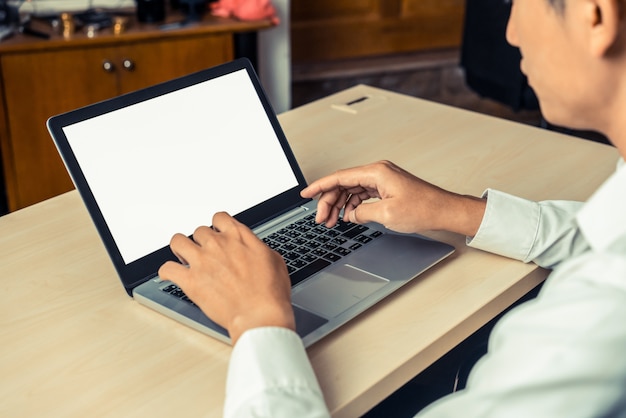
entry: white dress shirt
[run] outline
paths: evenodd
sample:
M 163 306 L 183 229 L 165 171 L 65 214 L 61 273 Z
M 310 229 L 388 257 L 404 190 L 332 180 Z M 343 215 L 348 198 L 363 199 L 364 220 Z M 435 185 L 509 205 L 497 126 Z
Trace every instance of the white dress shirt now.
M 532 202 L 489 189 L 487 208 L 478 234 L 467 242 L 470 246 L 554 269 L 536 298 L 515 308 L 497 323 L 490 337 L 488 352 L 471 371 L 466 388 L 443 398 L 422 410 L 418 417 L 626 417 L 626 166 L 622 166 L 594 195 L 585 205 L 572 202 Z M 301 342 L 294 332 L 278 328 L 262 328 L 244 332 L 233 351 L 228 375 L 225 417 L 318 417 L 329 416 L 323 397 Z

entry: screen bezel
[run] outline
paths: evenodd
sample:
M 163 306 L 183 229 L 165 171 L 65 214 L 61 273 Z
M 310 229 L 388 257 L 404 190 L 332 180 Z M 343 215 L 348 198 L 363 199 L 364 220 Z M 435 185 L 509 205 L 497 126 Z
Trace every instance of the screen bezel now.
M 167 245 L 130 263 L 125 263 L 117 245 L 65 134 L 63 128 L 69 125 L 126 107 L 237 71 L 246 70 L 294 174 L 298 184 L 294 187 L 233 217 L 252 228 L 283 212 L 290 210 L 309 201 L 300 197 L 300 191 L 306 186 L 306 182 L 272 107 L 249 60 L 244 57 L 230 62 L 185 76 L 52 117 L 47 122 L 47 126 L 73 182 L 84 202 L 109 255 L 128 294 L 132 295 L 133 288 L 155 276 L 159 267 L 167 260 L 177 260 Z

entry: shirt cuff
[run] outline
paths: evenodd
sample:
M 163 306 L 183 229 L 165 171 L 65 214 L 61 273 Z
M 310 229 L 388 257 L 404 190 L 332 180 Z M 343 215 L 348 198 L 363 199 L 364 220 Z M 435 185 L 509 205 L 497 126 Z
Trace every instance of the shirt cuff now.
M 529 261 L 528 258 L 537 234 L 540 218 L 540 207 L 538 203 L 494 190 L 488 189 L 482 197 L 488 197 L 485 213 L 477 234 L 472 238 L 468 236 L 466 243 L 471 247 L 518 260 Z
M 300 394 L 307 393 L 324 406 L 323 396 L 301 339 L 296 333 L 286 328 L 274 327 L 262 327 L 246 331 L 239 339 L 233 349 L 230 362 L 226 386 L 225 416 L 232 416 L 261 401 L 270 391 L 295 391 Z

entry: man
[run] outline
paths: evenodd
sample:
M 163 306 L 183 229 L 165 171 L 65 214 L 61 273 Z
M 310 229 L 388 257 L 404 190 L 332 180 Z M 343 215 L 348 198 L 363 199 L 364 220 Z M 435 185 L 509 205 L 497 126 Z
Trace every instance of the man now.
M 320 196 L 316 221 L 334 225 L 343 207 L 345 219 L 359 223 L 375 221 L 397 231 L 446 230 L 468 235 L 468 245 L 555 269 L 537 298 L 508 313 L 496 326 L 490 338 L 488 354 L 473 368 L 466 389 L 439 400 L 421 412 L 428 417 L 457 416 L 504 417 L 603 417 L 626 416 L 626 277 L 626 169 L 622 165 L 585 205 L 572 202 L 531 202 L 489 189 L 482 199 L 459 195 L 428 184 L 386 161 L 341 171 L 317 181 L 301 192 L 304 197 Z M 269 250 L 248 229 L 223 212 L 213 217 L 213 228 L 198 227 L 191 241 L 180 234 L 172 238 L 171 249 L 190 267 L 171 262 L 161 268 L 160 275 L 177 283 L 208 315 L 228 329 L 234 344 L 228 378 L 225 411 L 226 416 L 310 417 L 328 415 L 321 393 L 301 343 L 295 332 L 287 271 L 280 257 Z M 544 116 L 553 124 L 600 131 L 609 137 L 624 158 L 626 154 L 626 0 L 514 0 L 506 38 L 522 52 L 521 67 L 538 96 Z M 372 197 L 380 198 L 374 203 L 362 203 Z

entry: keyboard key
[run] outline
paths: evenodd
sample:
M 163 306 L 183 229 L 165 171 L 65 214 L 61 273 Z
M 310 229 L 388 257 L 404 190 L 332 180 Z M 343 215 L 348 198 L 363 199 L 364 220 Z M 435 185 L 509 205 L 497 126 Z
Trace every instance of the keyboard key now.
M 307 247 L 301 246 L 303 247 L 299 247 L 294 251 L 302 255 L 306 254 L 311 251 L 311 249 Z
M 310 241 L 311 240 L 313 240 L 317 235 L 312 232 L 306 232 L 308 233 L 304 233 L 301 238 L 303 238 Z
M 298 269 L 302 268 L 308 264 L 308 263 L 301 259 L 297 259 L 297 260 L 291 262 L 290 265 Z
M 349 238 L 353 238 L 361 234 L 369 229 L 368 227 L 361 225 L 355 225 L 353 228 L 343 233 L 342 236 Z
M 301 246 L 307 243 L 308 241 L 305 239 L 301 238 L 297 238 L 293 240 L 292 243 L 296 245 Z
M 331 264 L 329 261 L 323 259 L 319 259 L 290 275 L 292 286 L 300 282 L 318 272 Z
M 313 249 L 312 253 L 320 257 L 324 256 L 326 253 L 326 251 L 320 248 L 318 248 L 314 250 Z
M 171 284 L 162 289 L 164 292 L 169 293 L 177 288 L 178 287 L 174 284 Z
M 311 231 L 317 234 L 321 235 L 325 234 L 328 230 L 329 229 L 323 226 L 317 226 Z
M 363 235 L 359 235 L 355 237 L 354 240 L 359 242 L 363 244 L 369 243 L 373 239 L 371 238 Z
M 290 230 L 282 234 L 290 238 L 296 238 L 300 236 L 301 235 L 300 233 L 295 231 Z
M 333 262 L 338 261 L 342 257 L 338 255 L 333 253 L 327 253 L 327 254 L 322 257 Z
M 342 256 L 345 256 L 353 252 L 348 249 L 341 247 L 339 247 L 335 249 L 334 252 Z
M 161 289 L 163 291 L 181 300 L 191 304 L 194 305 L 196 304 L 184 293 L 182 289 L 175 284 L 172 283 L 165 287 Z
M 344 232 L 350 229 L 356 225 L 342 220 L 338 220 L 337 224 L 332 228 L 338 231 L 343 232 Z
M 288 237 L 279 235 L 275 239 L 274 237 L 275 241 L 276 241 L 283 244 L 288 242 L 291 240 Z
M 294 252 L 289 252 L 285 254 L 284 253 L 283 258 L 284 258 L 288 260 L 294 260 L 300 257 L 300 255 Z
M 265 242 L 270 248 L 275 250 L 276 249 L 279 247 L 280 247 L 280 243 L 278 243 L 274 241 L 265 241 Z
M 343 237 L 334 237 L 331 242 L 340 245 L 345 244 L 347 241 L 347 239 Z

